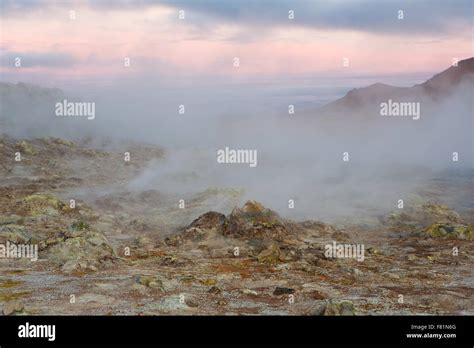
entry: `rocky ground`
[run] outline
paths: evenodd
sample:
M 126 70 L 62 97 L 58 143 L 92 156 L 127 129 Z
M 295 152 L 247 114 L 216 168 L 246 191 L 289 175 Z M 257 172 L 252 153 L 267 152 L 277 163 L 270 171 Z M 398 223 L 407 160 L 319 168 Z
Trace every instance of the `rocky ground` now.
M 53 138 L 22 140 L 2 136 L 0 142 L 0 243 L 37 244 L 39 249 L 39 260 L 0 258 L 0 307 L 5 315 L 40 314 L 120 314 L 151 315 L 167 314 L 240 315 L 315 315 L 474 314 L 474 226 L 472 222 L 472 210 L 461 214 L 430 200 L 381 217 L 374 225 L 331 225 L 318 221 L 291 222 L 255 201 L 249 201 L 242 206 L 220 212 L 206 211 L 217 200 L 226 200 L 224 207 L 237 205 L 239 193 L 233 190 L 209 189 L 187 198 L 185 209 L 179 208 L 176 197 L 157 191 L 131 191 L 127 183 L 141 172 L 151 160 L 161 160 L 166 153 L 161 149 L 140 144 L 128 144 L 126 149 L 115 146 L 94 146 L 86 141 L 80 144 Z M 333 244 L 364 244 L 364 260 L 328 257 L 324 246 Z M 126 151 L 131 153 L 131 162 L 123 160 Z M 473 190 L 472 181 L 464 189 Z M 22 159 L 14 160 L 19 152 Z

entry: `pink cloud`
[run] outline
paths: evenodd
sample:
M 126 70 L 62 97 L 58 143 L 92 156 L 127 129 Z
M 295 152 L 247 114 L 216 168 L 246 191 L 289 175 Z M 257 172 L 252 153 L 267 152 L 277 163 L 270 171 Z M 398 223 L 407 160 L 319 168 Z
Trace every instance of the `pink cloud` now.
M 286 32 L 280 29 L 257 36 L 250 42 L 235 40 L 238 35 L 245 32 L 245 28 L 227 27 L 223 26 L 208 34 L 209 38 L 203 34 L 199 40 L 190 39 L 193 29 L 173 19 L 169 9 L 155 8 L 132 12 L 114 11 L 103 15 L 85 8 L 78 10 L 76 21 L 71 21 L 64 10 L 54 10 L 47 18 L 32 15 L 5 19 L 3 25 L 2 47 L 9 52 L 65 53 L 73 56 L 78 63 L 72 69 L 49 67 L 30 69 L 29 73 L 48 72 L 52 75 L 85 76 L 116 75 L 154 71 L 166 74 L 189 74 L 193 75 L 220 74 L 232 76 L 244 76 L 319 73 L 333 74 L 357 73 L 388 74 L 438 70 L 451 64 L 453 57 L 463 58 L 472 56 L 470 36 L 451 38 L 417 37 L 412 40 L 400 36 L 344 31 L 316 31 L 312 29 L 302 29 Z M 132 64 L 131 68 L 124 69 L 122 60 L 130 56 Z M 240 68 L 233 67 L 234 56 L 240 58 Z M 349 67 L 343 68 L 342 61 L 345 56 L 349 59 Z M 16 68 L 4 68 L 12 72 Z

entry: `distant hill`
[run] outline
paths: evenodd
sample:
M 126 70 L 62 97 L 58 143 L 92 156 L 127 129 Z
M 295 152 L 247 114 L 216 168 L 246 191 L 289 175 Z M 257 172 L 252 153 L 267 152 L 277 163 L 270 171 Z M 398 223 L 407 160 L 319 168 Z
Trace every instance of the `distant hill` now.
M 360 109 L 369 108 L 378 108 L 380 103 L 389 99 L 401 101 L 417 101 L 436 102 L 448 97 L 457 91 L 460 86 L 465 83 L 469 86 L 474 86 L 474 58 L 470 58 L 465 60 L 460 61 L 457 66 L 452 66 L 444 71 L 434 76 L 422 84 L 411 87 L 398 87 L 387 85 L 382 83 L 378 83 L 362 88 L 357 88 L 350 91 L 343 97 L 324 106 L 317 111 L 321 114 L 332 113 L 338 113 L 349 110 L 357 112 Z
M 457 67 L 453 66 L 446 70 L 434 76 L 422 84 L 412 88 L 419 90 L 435 99 L 437 98 L 441 98 L 450 94 L 454 88 L 455 88 L 463 82 L 470 80 L 471 84 L 474 77 L 474 57 L 459 62 Z

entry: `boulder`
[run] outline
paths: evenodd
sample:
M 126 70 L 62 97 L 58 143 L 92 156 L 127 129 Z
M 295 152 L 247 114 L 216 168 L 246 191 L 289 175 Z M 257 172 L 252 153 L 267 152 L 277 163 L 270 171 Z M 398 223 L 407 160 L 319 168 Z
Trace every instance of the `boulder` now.
M 436 204 L 426 204 L 422 205 L 418 205 L 411 207 L 407 207 L 399 211 L 391 213 L 384 221 L 392 230 L 399 231 L 416 231 L 421 227 L 425 228 L 436 223 L 462 223 L 460 215 L 454 211 L 445 206 Z
M 466 239 L 473 239 L 474 235 L 474 227 L 460 224 L 440 223 L 435 223 L 426 229 L 426 233 L 433 238 L 445 238 Z
M 227 236 L 237 237 L 243 237 L 247 239 L 270 239 L 278 241 L 282 241 L 288 238 L 291 234 L 284 222 L 276 212 L 266 208 L 258 202 L 251 200 L 253 201 L 247 201 L 242 208 L 234 208 L 230 215 L 226 219 L 222 233 Z
M 153 289 L 159 289 L 160 291 L 164 291 L 163 283 L 159 278 L 151 276 L 143 275 L 141 275 L 136 277 L 136 281 L 137 283 Z
M 23 199 L 18 202 L 21 211 L 33 216 L 42 215 L 57 215 L 59 212 L 68 210 L 66 204 L 51 195 L 45 194 L 33 194 L 23 198 Z
M 34 146 L 30 143 L 24 140 L 16 144 L 17 149 L 24 154 L 29 155 L 36 155 L 37 153 Z
M 190 227 L 205 229 L 219 228 L 224 224 L 225 220 L 226 219 L 224 214 L 219 213 L 217 212 L 211 211 L 202 215 L 193 221 L 190 225 Z
M 117 258 L 115 253 L 105 236 L 99 233 L 91 231 L 85 231 L 75 237 L 69 238 L 54 245 L 47 249 L 49 259 L 60 264 L 63 271 L 68 272 L 83 270 L 96 270 L 106 262 L 115 260 Z
M 277 296 L 293 294 L 295 291 L 294 289 L 285 287 L 276 287 L 273 293 L 273 295 Z
M 275 212 L 266 208 L 261 204 L 255 201 L 247 201 L 242 208 L 234 208 L 228 216 L 212 211 L 206 213 L 200 216 L 191 223 L 189 227 L 180 233 L 166 238 L 165 243 L 170 246 L 179 246 L 188 241 L 193 242 L 201 242 L 216 234 L 222 236 L 238 239 L 243 239 L 258 249 L 259 244 L 265 247 L 274 242 L 286 244 L 290 244 L 296 240 L 297 233 L 304 230 L 297 224 L 285 221 Z
M 335 302 L 328 300 L 318 300 L 315 304 L 312 309 L 312 315 L 319 316 L 351 316 L 355 315 L 355 311 L 353 303 L 349 301 Z
M 274 264 L 278 262 L 283 260 L 284 258 L 283 254 L 278 245 L 274 244 L 271 244 L 268 248 L 262 251 L 257 257 L 258 261 L 262 263 L 265 263 Z
M 6 302 L 3 306 L 3 314 L 6 315 L 10 315 L 23 312 L 24 308 L 24 306 L 21 302 L 17 301 L 8 301 L 10 302 Z

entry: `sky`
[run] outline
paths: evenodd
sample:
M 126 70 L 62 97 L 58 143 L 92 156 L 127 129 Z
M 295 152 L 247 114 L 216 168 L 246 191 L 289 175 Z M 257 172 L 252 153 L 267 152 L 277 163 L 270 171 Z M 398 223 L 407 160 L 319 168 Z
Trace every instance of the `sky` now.
M 376 80 L 399 76 L 398 84 L 420 81 L 450 66 L 455 58 L 461 59 L 473 56 L 473 0 L 406 0 L 358 0 L 292 1 L 212 0 L 138 1 L 120 0 L 77 1 L 61 0 L 0 0 L 0 81 L 33 81 L 43 85 L 61 86 L 76 83 L 113 84 L 125 79 L 172 81 L 183 84 L 191 84 L 195 81 L 256 81 L 263 83 L 277 79 L 291 78 L 320 80 L 333 85 L 338 85 L 338 79 L 365 78 Z M 15 67 L 16 57 L 21 57 L 21 67 Z M 239 58 L 239 67 L 234 66 L 235 58 Z M 128 57 L 131 66 L 124 66 Z

